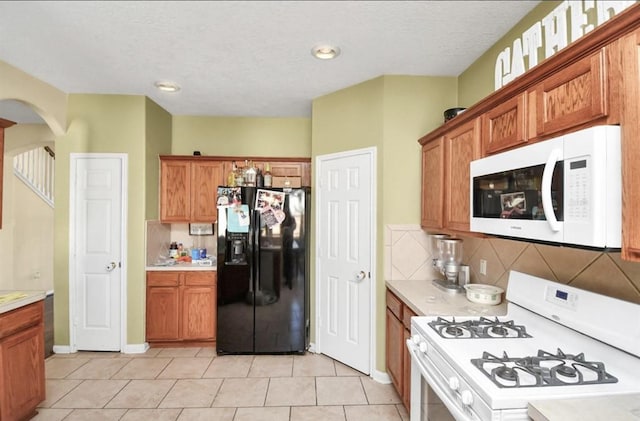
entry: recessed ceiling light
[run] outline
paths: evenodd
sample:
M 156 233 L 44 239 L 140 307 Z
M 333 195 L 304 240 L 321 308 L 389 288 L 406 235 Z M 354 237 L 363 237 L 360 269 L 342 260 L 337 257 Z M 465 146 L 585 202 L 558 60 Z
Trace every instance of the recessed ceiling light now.
M 166 92 L 176 92 L 180 90 L 180 86 L 175 83 L 171 82 L 162 81 L 158 81 L 156 82 L 155 82 L 154 86 L 161 91 Z
M 336 57 L 340 54 L 340 48 L 328 45 L 320 45 L 313 48 L 311 52 L 313 56 L 319 59 L 325 60 L 332 59 Z

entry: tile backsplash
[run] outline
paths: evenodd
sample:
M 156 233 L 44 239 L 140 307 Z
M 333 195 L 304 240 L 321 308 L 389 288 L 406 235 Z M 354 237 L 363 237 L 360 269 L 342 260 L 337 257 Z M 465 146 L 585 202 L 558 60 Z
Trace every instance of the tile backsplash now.
M 515 270 L 564 284 L 640 304 L 640 264 L 621 260 L 620 253 L 606 253 L 567 247 L 543 245 L 520 241 L 492 238 L 461 237 L 463 241 L 463 263 L 469 265 L 470 269 L 471 282 L 498 285 L 507 289 L 509 270 Z M 428 280 L 443 277 L 432 269 L 432 254 L 429 235 L 417 225 L 386 225 L 384 235 L 385 251 L 384 278 L 389 280 L 418 279 Z M 479 271 L 481 259 L 487 261 L 487 273 L 483 276 Z
M 197 247 L 199 248 L 206 247 L 208 256 L 215 256 L 217 251 L 217 237 L 213 235 L 194 236 L 189 234 L 189 224 L 164 224 L 157 220 L 150 220 L 146 222 L 146 261 L 147 265 L 151 265 L 159 259 L 168 258 L 169 254 L 169 244 L 174 241 L 183 244 L 185 248 Z

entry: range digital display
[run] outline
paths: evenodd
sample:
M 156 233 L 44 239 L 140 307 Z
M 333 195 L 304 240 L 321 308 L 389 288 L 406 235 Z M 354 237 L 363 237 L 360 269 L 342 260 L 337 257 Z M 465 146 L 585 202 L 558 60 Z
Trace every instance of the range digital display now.
M 568 298 L 568 293 L 560 290 L 556 290 L 556 292 L 555 297 L 566 301 Z

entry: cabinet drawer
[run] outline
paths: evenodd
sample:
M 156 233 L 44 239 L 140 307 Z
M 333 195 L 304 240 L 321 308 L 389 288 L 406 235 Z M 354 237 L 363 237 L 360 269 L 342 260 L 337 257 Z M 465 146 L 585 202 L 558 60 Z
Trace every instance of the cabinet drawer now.
M 43 321 L 43 316 L 44 306 L 42 300 L 0 315 L 0 338 L 3 338 L 26 328 L 27 327 L 37 325 Z
M 388 289 L 386 295 L 386 303 L 387 307 L 399 320 L 403 320 L 402 312 L 403 303 L 392 293 Z
M 147 272 L 147 286 L 153 287 L 172 286 L 178 286 L 179 284 L 180 272 L 168 272 Z
M 405 305 L 403 307 L 403 316 L 402 318 L 403 324 L 405 328 L 410 330 L 411 328 L 411 317 L 413 317 L 417 316 L 410 308 Z
M 201 272 L 185 272 L 185 286 L 191 286 L 206 285 L 211 286 L 215 285 L 216 279 L 216 273 L 212 271 L 205 271 Z

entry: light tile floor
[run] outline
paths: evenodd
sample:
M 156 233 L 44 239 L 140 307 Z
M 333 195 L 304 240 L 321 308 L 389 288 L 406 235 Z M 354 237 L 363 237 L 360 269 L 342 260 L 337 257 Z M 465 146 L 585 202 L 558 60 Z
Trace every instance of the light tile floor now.
M 223 420 L 228 421 L 262 420 L 269 421 L 402 421 L 410 419 L 392 385 L 379 384 L 367 376 L 325 356 L 317 354 L 278 356 L 216 356 L 214 348 L 152 348 L 144 354 L 132 354 L 81 352 L 73 354 L 56 354 L 45 360 L 47 398 L 40 406 L 35 421 L 113 420 L 132 421 L 146 420 L 161 421 Z

